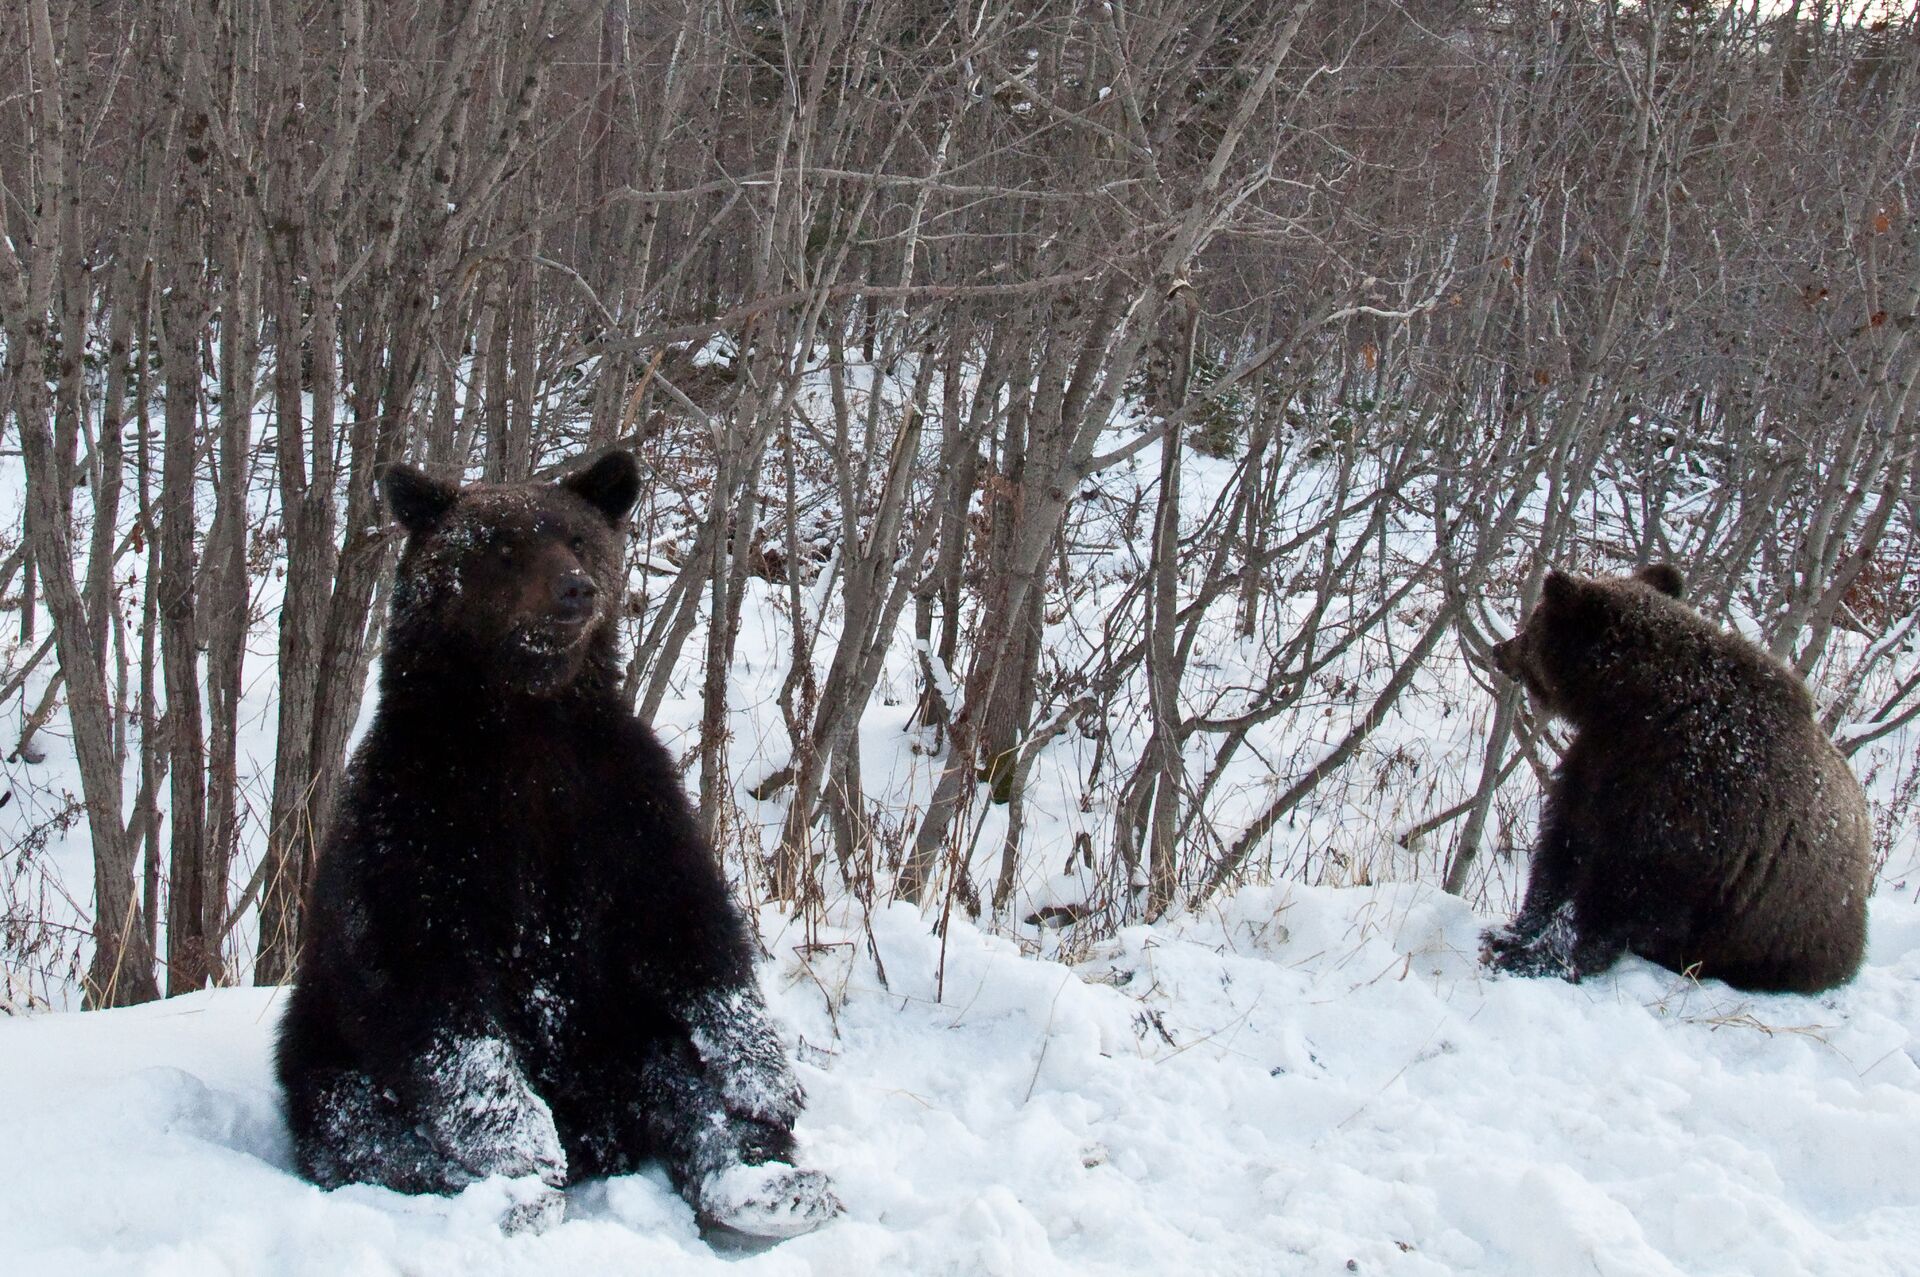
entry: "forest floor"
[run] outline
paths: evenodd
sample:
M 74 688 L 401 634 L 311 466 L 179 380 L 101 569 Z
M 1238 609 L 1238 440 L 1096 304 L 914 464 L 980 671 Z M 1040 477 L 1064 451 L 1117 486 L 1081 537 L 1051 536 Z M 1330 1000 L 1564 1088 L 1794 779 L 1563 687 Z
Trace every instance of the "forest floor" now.
M 269 1064 L 279 991 L 226 988 L 123 1011 L 0 1018 L 0 1078 L 7 1080 L 7 1156 L 0 1160 L 0 1270 L 11 1274 L 766 1273 L 1610 1274 L 1899 1274 L 1920 1263 L 1920 1199 L 1913 1186 L 1920 1113 L 1920 906 L 1913 882 L 1886 880 L 1873 904 L 1870 962 L 1853 984 L 1825 996 L 1753 996 L 1630 960 L 1586 985 L 1487 977 L 1474 962 L 1477 918 L 1463 902 L 1423 886 L 1249 888 L 1201 913 L 1121 932 L 1068 965 L 954 918 L 945 944 L 908 905 L 877 909 L 867 929 L 803 928 L 772 908 L 762 911 L 763 981 L 812 1099 L 800 1127 L 805 1159 L 834 1175 L 847 1213 L 816 1234 L 757 1250 L 710 1242 L 657 1174 L 586 1183 L 570 1191 L 566 1220 L 544 1235 L 504 1238 L 495 1227 L 507 1187 L 490 1182 L 454 1198 L 411 1198 L 364 1186 L 323 1193 L 293 1175 Z

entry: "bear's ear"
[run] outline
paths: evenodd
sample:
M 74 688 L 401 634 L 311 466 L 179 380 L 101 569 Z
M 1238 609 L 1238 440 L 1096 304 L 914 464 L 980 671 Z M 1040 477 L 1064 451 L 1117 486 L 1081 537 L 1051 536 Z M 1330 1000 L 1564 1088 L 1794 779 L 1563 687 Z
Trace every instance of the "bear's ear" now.
M 640 479 L 637 462 L 630 452 L 619 450 L 610 452 L 589 467 L 562 480 L 561 486 L 583 499 L 600 511 L 610 524 L 618 524 L 632 506 L 639 495 Z
M 1543 583 L 1542 596 L 1543 601 L 1556 604 L 1564 604 L 1573 600 L 1579 592 L 1579 584 L 1576 579 L 1556 569 L 1550 569 Z
M 1656 563 L 1643 566 L 1634 573 L 1634 579 L 1651 586 L 1663 594 L 1675 599 L 1683 599 L 1685 590 L 1685 578 L 1678 568 L 1668 563 Z
M 427 531 L 440 521 L 459 499 L 458 485 L 434 479 L 418 469 L 403 463 L 394 463 L 387 468 L 382 480 L 386 500 L 394 518 L 412 534 Z

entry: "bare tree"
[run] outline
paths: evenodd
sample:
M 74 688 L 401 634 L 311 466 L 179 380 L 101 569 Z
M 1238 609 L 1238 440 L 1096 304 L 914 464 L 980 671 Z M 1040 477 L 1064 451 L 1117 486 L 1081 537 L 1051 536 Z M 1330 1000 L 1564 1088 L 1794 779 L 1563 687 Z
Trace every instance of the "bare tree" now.
M 434 2 L 399 13 L 365 3 L 22 0 L 0 31 L 0 281 L 0 446 L 17 434 L 27 497 L 18 528 L 0 529 L 0 600 L 22 612 L 0 652 L 0 702 L 21 704 L 20 782 L 46 784 L 63 714 L 82 793 L 18 835 L 38 847 L 83 813 L 94 866 L 86 995 L 104 1005 L 170 993 L 291 970 L 305 891 L 367 683 L 395 549 L 373 479 L 402 456 L 454 478 L 547 477 L 584 449 L 636 448 L 648 475 L 634 548 L 627 689 L 640 714 L 697 718 L 683 757 L 708 831 L 744 878 L 817 915 L 841 891 L 979 909 L 984 871 L 999 926 L 1045 895 L 1095 927 L 1150 917 L 1266 875 L 1432 875 L 1472 897 L 1508 874 L 1511 816 L 1552 758 L 1553 735 L 1477 663 L 1551 566 L 1687 562 L 1700 608 L 1746 627 L 1811 678 L 1827 724 L 1865 770 L 1882 765 L 1920 719 L 1917 338 L 1920 309 L 1920 27 L 1860 0 L 1831 5 L 1313 3 L 931 4 L 916 0 Z M 783 746 L 738 775 L 742 634 L 759 606 L 779 633 Z M 917 680 L 911 742 L 933 773 L 905 798 L 861 772 L 871 704 L 900 679 Z M 1037 813 L 1070 759 L 1079 838 L 1055 848 Z M 1475 724 L 1441 759 L 1407 727 L 1435 707 Z M 263 694 L 272 748 L 245 748 Z

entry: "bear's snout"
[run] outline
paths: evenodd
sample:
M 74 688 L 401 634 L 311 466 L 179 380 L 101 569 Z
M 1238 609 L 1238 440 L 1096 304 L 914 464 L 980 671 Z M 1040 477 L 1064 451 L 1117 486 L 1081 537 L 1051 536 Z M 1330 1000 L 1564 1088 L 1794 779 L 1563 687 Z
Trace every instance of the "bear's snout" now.
M 594 615 L 596 608 L 597 587 L 587 574 L 576 569 L 560 574 L 553 583 L 552 613 L 556 619 L 572 624 L 584 623 Z
M 1491 663 L 1498 672 L 1510 679 L 1518 680 L 1518 673 L 1515 661 L 1517 646 L 1520 640 L 1516 637 L 1494 644 L 1490 650 Z

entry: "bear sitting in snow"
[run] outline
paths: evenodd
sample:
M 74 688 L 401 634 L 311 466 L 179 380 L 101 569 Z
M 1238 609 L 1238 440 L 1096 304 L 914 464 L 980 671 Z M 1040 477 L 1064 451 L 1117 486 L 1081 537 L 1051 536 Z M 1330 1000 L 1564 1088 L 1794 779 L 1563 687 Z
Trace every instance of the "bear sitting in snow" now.
M 1588 579 L 1552 572 L 1521 633 L 1492 650 L 1497 669 L 1526 686 L 1539 706 L 1569 722 L 1575 732 L 1548 793 L 1523 908 L 1510 926 L 1486 932 L 1482 957 L 1495 967 L 1518 974 L 1554 974 L 1573 980 L 1602 971 L 1627 950 L 1667 967 L 1755 990 L 1818 991 L 1850 980 L 1862 960 L 1871 874 L 1869 815 L 1861 786 L 1816 720 L 1810 693 L 1794 672 L 1755 646 L 1714 626 L 1681 601 L 1684 581 L 1671 565 L 1653 565 L 1631 577 Z
M 617 452 L 559 483 L 457 488 L 400 465 L 386 476 L 387 501 L 409 536 L 397 571 L 376 716 L 356 755 L 313 881 L 296 981 L 280 1030 L 277 1063 L 300 1170 L 323 1187 L 364 1181 L 406 1192 L 450 1193 L 487 1176 L 532 1177 L 509 1227 L 544 1226 L 564 1209 L 558 1186 L 587 1176 L 627 1172 L 656 1158 L 704 1221 L 768 1237 L 808 1230 L 838 1209 L 824 1176 L 791 1165 L 802 1091 L 766 1016 L 753 973 L 753 945 L 662 746 L 621 697 L 613 614 L 621 594 L 621 529 L 639 488 L 633 457 Z

